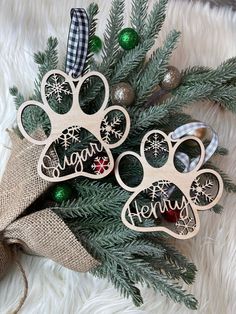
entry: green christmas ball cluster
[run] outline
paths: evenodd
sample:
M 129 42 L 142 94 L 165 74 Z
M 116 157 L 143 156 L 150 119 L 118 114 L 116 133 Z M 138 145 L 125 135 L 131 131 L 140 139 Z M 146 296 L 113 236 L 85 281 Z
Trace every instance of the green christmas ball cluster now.
M 140 40 L 138 33 L 132 28 L 128 27 L 121 30 L 118 36 L 118 42 L 121 48 L 122 48 L 125 50 L 130 50 L 137 46 Z M 93 53 L 98 53 L 101 51 L 102 47 L 102 41 L 99 36 L 95 35 L 93 35 L 90 40 L 90 51 Z

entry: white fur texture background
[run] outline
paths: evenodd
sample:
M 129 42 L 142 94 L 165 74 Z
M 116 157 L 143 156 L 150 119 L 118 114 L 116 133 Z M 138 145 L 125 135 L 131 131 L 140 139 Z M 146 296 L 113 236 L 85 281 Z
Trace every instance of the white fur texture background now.
M 0 141 L 0 170 L 2 175 L 8 157 L 10 153 L 10 142 L 5 129 L 11 127 L 14 123 L 16 114 L 12 98 L 8 93 L 9 86 L 16 85 L 27 98 L 31 93 L 37 70 L 33 60 L 33 52 L 44 49 L 47 38 L 51 35 L 57 36 L 59 40 L 59 54 L 62 59 L 66 50 L 66 43 L 70 19 L 69 14 L 71 7 L 86 7 L 90 1 L 70 0 L 42 0 L 38 1 L 22 0 L 0 0 Z M 88 274 L 78 274 L 63 268 L 51 261 L 39 257 L 23 256 L 22 263 L 29 279 L 29 294 L 24 306 L 20 312 L 27 314 L 72 314 L 76 313 L 83 314 L 155 314 L 188 314 L 192 312 L 183 306 L 174 303 L 148 289 L 143 289 L 145 304 L 140 308 L 135 308 L 130 300 L 124 300 L 106 280 L 99 280 Z M 187 290 L 194 293 L 200 302 L 197 314 L 232 314 L 236 312 L 236 195 L 225 195 L 220 202 L 226 207 L 222 215 L 216 215 L 212 213 L 201 213 L 201 229 L 197 237 L 191 240 L 184 241 L 176 241 L 176 245 L 195 263 L 199 270 L 195 284 Z M 236 16 L 229 9 L 210 9 L 209 5 L 204 5 L 199 2 L 189 2 L 173 0 L 169 3 L 167 20 L 157 43 L 161 43 L 169 30 L 176 28 L 183 33 L 178 47 L 173 56 L 171 63 L 181 69 L 191 65 L 198 65 L 217 66 L 225 59 L 236 55 Z M 218 131 L 221 144 L 229 149 L 229 155 L 224 158 L 218 158 L 215 162 L 236 180 L 236 115 L 222 110 L 216 105 L 201 103 L 194 106 L 191 110 L 195 118 L 209 123 Z M 0 282 L 0 314 L 9 313 L 16 305 L 22 292 L 22 282 L 18 271 L 13 267 L 12 272 Z M 100 7 L 98 33 L 102 35 L 111 1 L 98 0 Z M 127 15 L 129 14 L 131 1 L 127 0 Z M 150 0 L 150 5 L 156 0 Z

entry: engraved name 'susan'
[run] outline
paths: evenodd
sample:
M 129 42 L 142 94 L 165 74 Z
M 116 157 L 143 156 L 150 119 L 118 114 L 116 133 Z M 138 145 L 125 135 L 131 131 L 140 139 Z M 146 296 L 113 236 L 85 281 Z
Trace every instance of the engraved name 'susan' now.
M 53 165 L 48 166 L 47 163 L 48 165 L 51 160 L 51 156 L 45 155 L 42 166 L 43 168 L 51 171 L 53 177 L 60 177 L 61 173 L 62 172 L 69 167 L 73 167 L 74 173 L 82 173 L 84 169 L 84 163 L 90 158 L 98 153 L 102 152 L 104 150 L 103 146 L 99 143 L 90 143 L 88 147 L 79 151 L 74 152 L 69 155 L 71 156 L 64 156 L 64 158 L 62 162 L 59 161 L 59 159 L 56 163 L 54 158 L 53 161 Z

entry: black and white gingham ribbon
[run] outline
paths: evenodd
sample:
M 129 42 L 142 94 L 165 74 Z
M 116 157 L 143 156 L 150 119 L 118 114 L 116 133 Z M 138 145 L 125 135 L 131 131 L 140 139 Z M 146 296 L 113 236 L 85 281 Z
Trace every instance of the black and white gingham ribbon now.
M 184 136 L 185 135 L 190 135 L 194 133 L 194 131 L 200 128 L 205 128 L 211 130 L 212 136 L 212 138 L 209 144 L 206 148 L 205 150 L 205 154 L 204 163 L 208 161 L 215 152 L 218 146 L 218 136 L 217 134 L 211 127 L 204 123 L 200 122 L 194 122 L 192 123 L 186 124 L 177 128 L 172 134 L 171 132 L 171 138 L 175 140 L 180 138 Z M 191 161 L 187 154 L 178 152 L 176 156 L 185 166 L 184 172 L 187 172 L 193 170 L 196 166 L 198 162 L 200 157 L 197 157 L 192 160 Z
M 75 9 L 71 9 L 71 21 L 69 33 L 68 38 L 67 48 L 66 67 L 66 73 L 70 75 L 75 78 L 80 76 L 83 70 L 87 55 L 88 51 L 89 35 L 89 24 L 88 17 L 85 10 L 81 8 L 77 8 Z

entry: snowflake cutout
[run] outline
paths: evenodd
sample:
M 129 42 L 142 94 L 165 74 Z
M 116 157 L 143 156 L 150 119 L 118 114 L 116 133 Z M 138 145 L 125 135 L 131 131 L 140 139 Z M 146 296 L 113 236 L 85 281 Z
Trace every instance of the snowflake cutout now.
M 150 187 L 145 190 L 147 194 L 151 197 L 152 201 L 153 201 L 159 197 L 163 198 L 167 198 L 169 197 L 168 192 L 170 188 L 171 183 L 169 181 L 165 180 L 161 180 L 151 185 Z
M 122 120 L 118 117 L 114 117 L 111 121 L 108 121 L 108 117 L 107 116 L 102 120 L 101 131 L 103 134 L 102 138 L 108 145 L 111 141 L 111 137 L 112 135 L 117 139 L 121 139 L 123 135 L 123 132 L 118 129 L 117 131 L 117 129 L 121 124 Z
M 195 230 L 196 226 L 195 219 L 192 217 L 186 217 L 188 216 L 181 218 L 175 224 L 178 231 L 178 234 L 183 235 L 188 235 L 186 234 L 191 233 Z
M 72 126 L 62 132 L 62 133 L 58 138 L 56 141 L 57 143 L 61 145 L 67 150 L 67 149 L 71 144 L 76 142 L 80 142 L 80 137 L 79 139 L 80 133 L 81 128 L 77 126 Z
M 72 93 L 68 88 L 68 83 L 65 81 L 61 82 L 59 81 L 59 77 L 55 74 L 53 74 L 51 78 L 52 78 L 52 82 L 47 81 L 46 86 L 46 97 L 47 99 L 51 97 L 51 96 L 55 96 L 56 99 L 58 103 L 61 103 L 63 94 L 66 95 L 72 94 Z
M 95 173 L 96 174 L 98 175 L 103 173 L 109 169 L 110 165 L 108 157 L 97 157 L 94 159 L 94 163 L 91 166 L 92 170 L 93 169 Z
M 158 133 L 154 133 L 154 136 L 153 134 L 152 139 L 147 139 L 147 144 L 148 142 L 149 146 L 145 147 L 144 151 L 152 151 L 155 158 L 156 157 L 157 157 L 160 151 L 161 152 L 169 152 L 166 144 L 166 140 L 164 138 L 160 139 Z
M 200 179 L 198 178 L 196 178 L 193 182 L 193 183 L 190 190 L 192 191 L 191 196 L 192 201 L 198 205 L 202 203 L 202 198 L 207 202 L 209 203 L 213 201 L 214 199 L 210 192 L 213 185 L 213 182 L 209 179 L 204 182 L 205 183 L 200 183 Z

